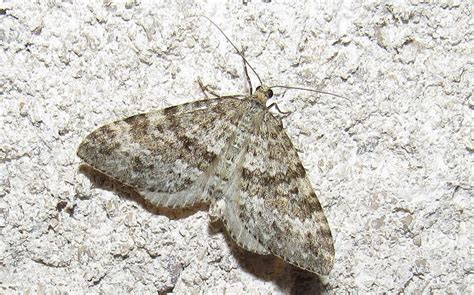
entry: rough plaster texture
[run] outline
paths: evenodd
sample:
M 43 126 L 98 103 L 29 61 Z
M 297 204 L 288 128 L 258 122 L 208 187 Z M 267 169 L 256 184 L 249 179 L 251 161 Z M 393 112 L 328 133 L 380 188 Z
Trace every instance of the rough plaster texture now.
M 97 293 L 158 292 L 218 294 L 223 293 L 356 293 L 465 294 L 474 292 L 474 215 L 473 192 L 474 179 L 473 88 L 474 75 L 473 6 L 466 1 L 403 2 L 299 1 L 252 1 L 245 5 L 240 1 L 193 1 L 122 2 L 110 0 L 85 2 L 65 1 L 7 1 L 0 4 L 0 293 L 68 291 Z M 199 13 L 210 17 L 240 46 L 247 46 L 246 56 L 267 84 L 300 85 L 337 93 L 350 99 L 297 91 L 278 91 L 275 100 L 282 110 L 292 112 L 284 121 L 315 187 L 334 233 L 337 259 L 331 275 L 322 278 L 300 271 L 270 256 L 259 256 L 241 250 L 230 241 L 219 224 L 210 223 L 204 207 L 181 211 L 146 208 L 137 201 L 91 185 L 91 180 L 79 172 L 80 161 L 74 152 L 84 136 L 102 124 L 143 111 L 183 103 L 203 97 L 196 81 L 199 77 L 221 94 L 246 93 L 241 61 L 224 37 L 205 20 L 188 17 Z

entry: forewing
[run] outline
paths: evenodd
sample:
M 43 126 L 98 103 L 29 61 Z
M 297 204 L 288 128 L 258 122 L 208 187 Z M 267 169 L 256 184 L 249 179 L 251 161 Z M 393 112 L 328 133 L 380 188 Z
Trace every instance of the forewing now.
M 236 201 L 238 205 L 238 214 L 240 219 L 251 234 L 258 240 L 261 245 L 286 261 L 301 268 L 320 274 L 328 274 L 333 265 L 334 259 L 334 248 L 331 232 L 327 221 L 320 204 L 307 177 L 296 151 L 278 119 L 266 110 L 262 110 L 261 116 L 257 116 L 244 159 L 240 171 L 240 196 Z
M 78 156 L 95 169 L 134 189 L 153 204 L 161 206 L 180 207 L 208 201 L 205 189 L 206 183 L 213 172 L 213 168 L 219 160 L 220 153 L 226 147 L 228 139 L 234 132 L 236 123 L 242 115 L 241 101 L 232 98 L 197 101 L 152 112 L 137 115 L 102 126 L 87 136 L 78 149 Z

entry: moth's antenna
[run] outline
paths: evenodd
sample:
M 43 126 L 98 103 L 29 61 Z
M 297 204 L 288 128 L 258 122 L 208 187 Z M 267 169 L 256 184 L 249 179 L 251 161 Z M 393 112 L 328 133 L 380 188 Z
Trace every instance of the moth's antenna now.
M 258 79 L 260 83 L 261 86 L 263 83 L 261 79 L 255 70 L 246 59 L 244 56 L 234 44 L 227 36 L 219 26 L 206 16 L 202 15 L 197 15 L 197 16 L 205 18 L 218 29 L 227 40 L 233 47 L 242 58 L 256 76 Z
M 204 15 L 194 15 L 194 17 L 202 17 L 206 19 L 220 31 L 221 33 L 232 46 L 240 56 L 241 56 L 245 63 L 252 71 L 255 74 L 259 81 L 260 85 L 264 84 L 263 83 L 259 75 L 258 75 L 256 71 L 246 59 L 242 53 L 237 47 L 223 31 L 216 23 L 206 16 Z M 352 102 L 347 98 L 346 97 L 331 93 L 317 90 L 308 88 L 298 87 L 287 86 L 279 85 L 275 85 L 268 88 L 281 88 L 299 90 L 308 91 L 323 94 L 329 95 L 345 99 L 349 101 L 350 104 Z M 251 85 L 251 83 L 249 80 L 249 84 Z
M 346 97 L 331 93 L 317 90 L 308 88 L 299 87 L 285 86 L 279 85 L 275 85 L 268 88 L 281 88 L 290 89 L 308 91 L 323 94 L 329 95 L 345 99 L 349 101 L 350 104 L 352 102 Z

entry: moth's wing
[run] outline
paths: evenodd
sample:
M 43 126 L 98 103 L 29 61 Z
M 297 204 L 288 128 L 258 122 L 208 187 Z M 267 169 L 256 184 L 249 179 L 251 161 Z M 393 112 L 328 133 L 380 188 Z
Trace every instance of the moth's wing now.
M 160 110 L 137 115 L 102 126 L 87 136 L 78 149 L 78 156 L 95 169 L 124 184 L 131 187 L 151 203 L 159 206 L 178 207 L 188 206 L 198 202 L 209 202 L 206 192 L 206 183 L 212 174 L 221 152 L 227 144 L 228 138 L 234 133 L 235 125 L 242 115 L 241 101 L 232 98 L 197 101 Z
M 250 142 L 247 147 L 246 156 L 240 169 L 240 193 L 235 201 L 239 218 L 248 230 L 259 242 L 263 246 L 275 255 L 296 266 L 318 274 L 328 274 L 333 265 L 335 252 L 331 232 L 326 217 L 296 152 L 280 121 L 265 109 L 262 114 L 252 128 Z
M 238 211 L 237 204 L 233 202 L 227 202 L 223 207 L 224 212 L 222 212 L 221 218 L 227 230 L 234 241 L 242 248 L 248 251 L 264 255 L 270 254 L 270 251 L 259 242 L 248 230 L 245 225 L 240 219 L 238 215 Z

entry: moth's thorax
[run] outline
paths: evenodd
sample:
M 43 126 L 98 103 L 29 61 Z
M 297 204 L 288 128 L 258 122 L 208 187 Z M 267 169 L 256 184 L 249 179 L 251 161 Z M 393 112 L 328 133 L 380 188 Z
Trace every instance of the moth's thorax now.
M 257 87 L 256 91 L 251 97 L 251 99 L 256 101 L 260 103 L 261 105 L 266 106 L 266 103 L 271 96 L 273 95 L 272 91 L 269 87 L 265 86 L 262 85 L 262 86 Z

